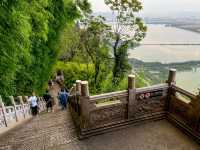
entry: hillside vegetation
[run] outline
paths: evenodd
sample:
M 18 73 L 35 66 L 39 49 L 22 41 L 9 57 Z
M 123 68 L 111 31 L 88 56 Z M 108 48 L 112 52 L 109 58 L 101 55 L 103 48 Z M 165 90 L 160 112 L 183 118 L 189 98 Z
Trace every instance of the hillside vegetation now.
M 80 5 L 76 4 L 71 0 L 30 0 L 32 1 L 24 0 L 18 0 L 14 1 L 10 0 L 4 0 L 0 2 L 0 75 L 0 95 L 5 96 L 18 94 L 29 94 L 33 91 L 35 91 L 39 94 L 43 92 L 46 86 L 47 81 L 49 80 L 52 73 L 52 69 L 58 58 L 59 48 L 58 49 L 60 35 L 65 27 L 72 23 L 77 18 L 81 16 L 80 10 L 88 8 L 82 8 L 80 2 Z
M 105 24 L 106 19 L 100 16 L 94 17 L 91 13 L 90 5 L 87 0 L 79 0 L 75 1 L 71 0 L 18 0 L 14 1 L 10 0 L 3 0 L 0 4 L 0 90 L 0 94 L 4 97 L 11 95 L 30 95 L 34 90 L 38 95 L 43 94 L 47 86 L 48 81 L 56 71 L 63 70 L 65 75 L 65 84 L 69 89 L 77 79 L 88 80 L 90 84 L 91 92 L 96 93 L 112 91 L 127 88 L 127 74 L 131 72 L 131 68 L 128 62 L 127 49 L 134 46 L 134 44 L 142 40 L 145 36 L 146 28 L 141 19 L 133 15 L 142 9 L 142 4 L 138 1 L 124 1 L 104 0 L 113 12 L 121 12 L 117 14 L 117 26 L 127 30 L 134 25 L 135 34 L 130 36 L 119 29 L 113 30 L 113 26 Z M 137 85 L 140 86 L 145 85 L 144 79 L 139 79 Z
M 127 50 L 130 48 L 137 46 L 140 41 L 144 38 L 147 29 L 142 20 L 134 15 L 142 9 L 142 4 L 138 1 L 126 1 L 105 0 L 106 5 L 113 11 L 113 15 L 115 19 L 113 23 L 108 24 L 105 17 L 99 16 L 94 16 L 90 13 L 84 14 L 84 17 L 80 19 L 76 24 L 69 27 L 65 29 L 62 35 L 60 43 L 60 49 L 62 50 L 60 54 L 60 62 L 58 62 L 54 69 L 55 71 L 64 70 L 65 80 L 65 84 L 69 89 L 77 79 L 82 80 L 88 80 L 89 82 L 90 92 L 93 94 L 108 92 L 124 89 L 127 89 L 127 78 L 128 74 L 132 73 L 132 66 L 129 64 Z M 137 86 L 143 86 L 149 83 L 141 76 L 138 73 Z M 131 35 L 128 31 L 134 32 Z

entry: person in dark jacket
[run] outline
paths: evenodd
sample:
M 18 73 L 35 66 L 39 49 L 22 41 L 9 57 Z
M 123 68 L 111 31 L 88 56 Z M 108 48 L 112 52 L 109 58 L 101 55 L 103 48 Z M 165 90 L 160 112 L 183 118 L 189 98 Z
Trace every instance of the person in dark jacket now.
M 49 112 L 49 108 L 52 113 L 53 109 L 52 98 L 51 96 L 48 92 L 48 89 L 45 94 L 44 93 L 43 97 L 46 103 L 46 108 L 48 113 Z
M 63 87 L 59 93 L 59 99 L 62 109 L 63 110 L 67 109 L 67 105 L 68 95 L 69 95 L 67 91 L 66 91 Z

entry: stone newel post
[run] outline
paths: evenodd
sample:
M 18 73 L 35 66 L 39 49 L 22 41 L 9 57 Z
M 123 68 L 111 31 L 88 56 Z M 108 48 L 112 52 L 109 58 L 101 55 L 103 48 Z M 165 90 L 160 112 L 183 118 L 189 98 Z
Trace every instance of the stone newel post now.
M 135 94 L 136 95 L 135 80 L 135 75 L 129 75 L 128 78 L 128 118 L 131 118 L 129 117 L 134 116 L 134 111 L 135 113 L 134 109 L 136 104 L 136 100 L 135 96 L 136 98 Z
M 135 87 L 135 75 L 129 75 L 128 78 L 128 89 L 134 89 Z
M 6 111 L 4 103 L 0 95 L 0 107 L 1 107 L 4 120 L 5 126 L 7 127 L 8 126 L 6 118 Z
M 76 94 L 75 98 L 76 104 L 76 108 L 78 112 L 78 114 L 79 116 L 81 112 L 80 111 L 80 103 L 81 89 L 81 80 L 76 80 Z
M 167 82 L 169 85 L 176 84 L 176 69 L 170 69 L 169 72 L 169 74 Z
M 76 94 L 80 95 L 81 93 L 81 80 L 76 80 Z
M 24 104 L 22 96 L 18 96 L 18 98 L 22 107 L 24 118 L 26 117 L 25 111 Z
M 89 107 L 90 109 L 89 96 L 89 92 L 88 81 L 82 81 L 81 84 L 81 96 L 80 100 L 81 108 L 81 118 L 82 122 L 81 124 L 82 128 L 87 128 L 87 127 L 89 123 L 89 109 L 90 111 Z
M 167 82 L 169 86 L 168 91 L 166 103 L 166 109 L 169 110 L 170 110 L 171 96 L 172 95 L 174 95 L 175 94 L 171 87 L 171 85 L 177 84 L 176 83 L 176 69 L 170 69 L 169 72 L 168 78 Z
M 28 96 L 24 96 L 25 100 L 25 103 L 28 103 Z
M 12 104 L 13 104 L 15 113 L 16 121 L 18 121 L 18 117 L 17 112 L 15 101 L 13 96 L 9 96 L 10 99 Z
M 89 97 L 89 92 L 88 81 L 82 81 L 81 84 L 81 95 L 87 97 Z

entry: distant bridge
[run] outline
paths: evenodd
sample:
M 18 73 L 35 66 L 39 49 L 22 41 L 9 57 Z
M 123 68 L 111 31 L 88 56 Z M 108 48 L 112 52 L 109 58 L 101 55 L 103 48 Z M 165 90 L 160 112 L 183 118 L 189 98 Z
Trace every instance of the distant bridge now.
M 197 43 L 144 43 L 139 45 L 145 45 L 152 46 L 150 45 L 155 46 L 166 46 L 170 45 L 175 46 L 183 46 L 181 45 L 190 46 L 200 46 L 200 42 L 199 44 Z

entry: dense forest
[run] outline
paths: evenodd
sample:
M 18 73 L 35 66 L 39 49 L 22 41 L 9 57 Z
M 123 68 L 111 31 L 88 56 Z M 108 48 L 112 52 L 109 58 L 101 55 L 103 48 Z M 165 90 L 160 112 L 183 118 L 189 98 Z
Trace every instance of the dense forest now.
M 5 0 L 0 2 L 0 75 L 0 94 L 4 96 L 20 94 L 29 94 L 34 91 L 39 94 L 42 93 L 45 88 L 47 82 L 51 76 L 53 67 L 57 60 L 59 52 L 59 38 L 62 33 L 63 28 L 69 24 L 73 23 L 73 21 L 81 16 L 81 9 L 87 12 L 89 8 L 89 3 L 87 9 L 87 4 L 82 4 L 86 2 L 82 0 L 79 4 L 75 4 L 72 0 L 30 0 L 32 1 L 24 0 L 19 0 L 15 1 L 11 0 Z
M 116 18 L 116 24 L 112 25 L 106 24 L 105 18 L 98 16 L 92 16 L 92 12 L 90 7 L 90 3 L 86 0 L 30 0 L 18 0 L 14 1 L 10 0 L 5 0 L 0 2 L 0 75 L 0 94 L 4 97 L 11 95 L 29 95 L 33 90 L 39 95 L 43 93 L 47 86 L 48 81 L 57 70 L 64 70 L 66 88 L 70 88 L 76 79 L 89 80 L 91 93 L 96 93 L 105 92 L 127 88 L 127 74 L 131 73 L 132 69 L 128 63 L 127 50 L 143 39 L 147 30 L 141 19 L 134 15 L 142 9 L 142 5 L 138 0 L 126 1 L 105 0 L 105 3 L 109 6 Z M 138 78 L 137 86 L 141 86 L 146 84 L 143 79 Z M 134 30 L 134 34 L 127 34 L 126 30 Z
M 63 70 L 65 77 L 65 83 L 68 89 L 70 88 L 76 79 L 84 80 L 88 80 L 90 85 L 90 92 L 93 94 L 113 91 L 127 88 L 127 74 L 132 72 L 132 66 L 129 64 L 127 50 L 137 45 L 144 38 L 147 29 L 142 20 L 134 15 L 142 9 L 142 4 L 138 1 L 126 1 L 105 0 L 105 4 L 107 4 L 113 12 L 115 19 L 112 24 L 107 23 L 105 18 L 101 16 L 94 16 L 90 13 L 85 14 L 83 18 L 79 19 L 79 21 L 64 30 L 61 38 L 60 45 L 61 52 L 60 57 L 60 61 L 58 61 L 54 69 L 55 70 Z M 136 81 L 137 86 L 144 86 L 147 82 L 143 79 L 139 77 L 137 83 Z M 131 30 L 134 34 L 130 33 Z

